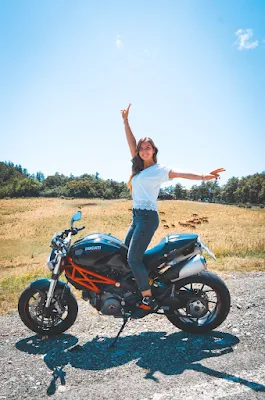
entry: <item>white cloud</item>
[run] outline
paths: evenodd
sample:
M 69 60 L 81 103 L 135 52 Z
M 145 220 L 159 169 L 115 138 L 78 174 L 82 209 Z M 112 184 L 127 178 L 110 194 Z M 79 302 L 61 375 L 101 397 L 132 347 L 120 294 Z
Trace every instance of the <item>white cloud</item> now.
M 235 32 L 236 36 L 237 34 L 237 39 L 235 43 L 238 46 L 238 50 L 249 49 L 253 49 L 257 47 L 259 42 L 257 41 L 259 40 L 251 41 L 251 39 L 253 35 L 253 30 L 251 29 L 240 29 Z
M 123 47 L 123 43 L 120 38 L 120 35 L 117 35 L 116 38 L 116 46 L 118 49 L 122 49 Z

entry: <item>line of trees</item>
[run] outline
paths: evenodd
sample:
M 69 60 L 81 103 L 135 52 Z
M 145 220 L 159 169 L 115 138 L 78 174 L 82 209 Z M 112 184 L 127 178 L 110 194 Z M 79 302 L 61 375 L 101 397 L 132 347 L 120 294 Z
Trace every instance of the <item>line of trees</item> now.
M 125 182 L 118 182 L 111 179 L 105 180 L 101 178 L 98 173 L 92 174 L 84 174 L 77 177 L 70 175 L 69 177 L 62 174 L 56 173 L 45 178 L 44 174 L 39 171 L 36 175 L 28 173 L 28 171 L 20 165 L 15 165 L 11 162 L 0 162 L 0 198 L 11 197 L 61 197 L 94 198 L 114 199 L 123 198 L 130 198 L 130 194 Z M 175 199 L 214 202 L 249 206 L 253 204 L 264 207 L 265 203 L 265 171 L 241 178 L 231 177 L 225 185 L 221 187 L 218 182 L 212 181 L 204 182 L 199 185 L 193 185 L 189 190 L 180 184 L 173 185 L 160 190 L 159 198 L 162 200 L 167 199 Z
M 21 165 L 15 165 L 11 162 L 0 162 L 0 198 L 11 197 L 61 197 L 94 198 L 114 199 L 119 198 L 125 198 L 129 197 L 129 192 L 126 183 L 122 182 L 120 183 L 111 179 L 105 180 L 101 179 L 98 173 L 94 174 L 85 174 L 78 177 L 71 175 L 68 177 L 62 174 L 57 173 L 46 178 L 42 172 L 38 172 L 34 175 L 28 173 L 27 169 L 21 167 Z
M 261 173 L 258 173 L 241 178 L 233 177 L 228 180 L 226 184 L 221 187 L 217 181 L 211 181 L 203 182 L 199 185 L 193 185 L 190 190 L 185 189 L 180 183 L 166 188 L 161 191 L 160 197 L 164 199 L 178 199 L 200 201 L 214 202 L 228 204 L 237 204 L 243 206 L 259 205 L 263 208 L 265 204 L 265 170 Z

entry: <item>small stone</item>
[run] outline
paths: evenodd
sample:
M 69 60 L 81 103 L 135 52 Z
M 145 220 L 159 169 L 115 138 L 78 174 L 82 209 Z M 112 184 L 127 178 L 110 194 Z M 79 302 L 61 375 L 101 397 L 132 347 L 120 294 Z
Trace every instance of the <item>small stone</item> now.
M 61 393 L 62 393 L 66 391 L 66 386 L 62 385 L 59 385 L 58 388 L 58 392 Z
M 252 307 L 255 307 L 257 305 L 255 303 L 252 303 L 248 304 L 246 308 L 248 309 Z
M 241 309 L 243 307 L 239 304 L 236 305 L 238 309 Z
M 233 328 L 232 331 L 234 333 L 239 333 L 239 329 L 237 328 Z

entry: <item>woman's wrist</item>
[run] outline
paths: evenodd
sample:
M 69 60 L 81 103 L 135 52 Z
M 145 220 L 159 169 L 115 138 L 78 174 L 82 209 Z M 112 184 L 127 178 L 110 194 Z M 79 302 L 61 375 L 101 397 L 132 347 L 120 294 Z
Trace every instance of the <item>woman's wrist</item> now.
M 124 124 L 127 124 L 125 123 L 129 124 L 129 123 L 128 119 L 124 119 Z

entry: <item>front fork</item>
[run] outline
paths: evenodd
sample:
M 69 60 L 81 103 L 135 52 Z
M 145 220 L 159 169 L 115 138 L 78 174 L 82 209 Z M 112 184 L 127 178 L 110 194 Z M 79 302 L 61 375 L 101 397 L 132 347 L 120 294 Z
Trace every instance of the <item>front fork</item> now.
M 58 281 L 60 268 L 62 256 L 63 255 L 59 254 L 58 257 L 57 263 L 53 271 L 53 272 L 50 284 L 47 295 L 47 297 L 45 305 L 44 312 L 47 313 L 51 303 L 51 301 L 53 297 L 57 282 Z

